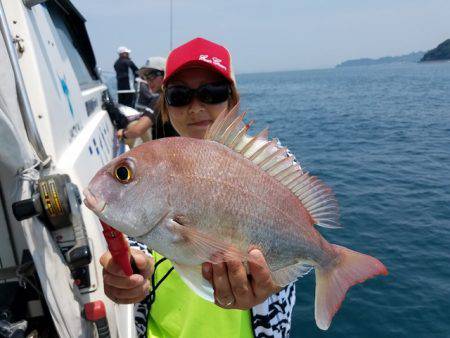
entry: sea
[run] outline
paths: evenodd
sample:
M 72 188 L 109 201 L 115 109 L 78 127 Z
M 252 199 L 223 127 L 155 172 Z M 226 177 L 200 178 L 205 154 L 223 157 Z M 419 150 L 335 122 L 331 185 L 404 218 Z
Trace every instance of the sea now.
M 390 275 L 377 277 L 351 288 L 327 332 L 318 329 L 314 320 L 314 305 L 315 281 L 314 272 L 296 281 L 297 298 L 292 317 L 291 337 L 302 338 L 336 337 L 343 338 L 399 338 L 403 337 L 438 338 L 450 337 L 450 63 L 436 63 L 418 64 L 409 63 L 371 66 L 346 67 L 330 69 L 237 75 L 237 82 L 241 97 L 241 108 L 248 112 L 248 118 L 256 120 L 254 131 L 269 126 L 271 136 L 277 138 L 294 153 L 304 169 L 317 176 L 333 189 L 338 198 L 343 229 L 318 229 L 328 241 L 377 257 L 387 266 Z
M 272 136 L 277 138 L 293 152 L 305 170 L 317 176 L 334 190 L 340 205 L 342 229 L 318 229 L 328 241 L 377 257 L 387 266 L 390 275 L 378 277 L 352 287 L 328 331 L 322 331 L 316 327 L 314 320 L 314 298 L 315 278 L 313 272 L 296 282 L 297 298 L 292 319 L 291 337 L 301 338 L 332 337 L 393 337 L 422 337 L 427 338 L 450 337 L 450 63 L 427 64 L 402 64 L 240 75 L 237 79 L 242 101 L 241 106 L 256 123 L 257 128 L 269 127 Z

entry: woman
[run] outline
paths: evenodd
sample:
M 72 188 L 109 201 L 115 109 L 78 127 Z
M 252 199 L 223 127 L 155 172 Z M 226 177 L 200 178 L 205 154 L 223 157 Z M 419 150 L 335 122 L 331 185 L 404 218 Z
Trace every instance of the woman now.
M 132 249 L 132 254 L 140 273 L 127 278 L 112 261 L 109 253 L 102 255 L 101 262 L 104 268 L 104 283 L 105 293 L 117 303 L 136 303 L 147 299 L 149 303 L 144 302 L 138 305 L 139 309 L 151 307 L 149 312 L 137 320 L 138 334 L 144 336 L 147 328 L 147 337 L 246 337 L 263 336 L 284 337 L 288 335 L 292 310 L 295 300 L 295 290 L 293 284 L 280 291 L 273 281 L 266 263 L 260 251 L 253 249 L 250 253 L 258 264 L 248 264 L 249 276 L 243 263 L 238 261 L 218 264 L 203 263 L 203 275 L 214 287 L 215 304 L 206 301 L 198 296 L 182 282 L 179 276 L 168 261 L 154 251 L 152 259 L 142 253 L 147 250 L 142 244 L 130 241 L 133 246 L 142 250 Z M 225 48 L 202 38 L 196 38 L 172 51 L 167 60 L 163 91 L 160 101 L 162 117 L 170 122 L 180 136 L 202 139 L 206 131 L 222 111 L 236 105 L 239 99 L 231 66 L 230 54 Z M 150 286 L 149 277 L 153 283 L 152 290 L 156 290 L 148 297 Z

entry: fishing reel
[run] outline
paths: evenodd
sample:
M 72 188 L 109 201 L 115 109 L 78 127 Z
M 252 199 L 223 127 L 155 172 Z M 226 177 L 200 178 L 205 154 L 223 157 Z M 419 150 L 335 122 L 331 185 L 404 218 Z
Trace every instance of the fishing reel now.
M 89 267 L 92 257 L 85 226 L 81 212 L 81 197 L 77 186 L 72 183 L 69 176 L 57 174 L 44 177 L 38 180 L 37 187 L 31 198 L 13 203 L 12 207 L 14 215 L 18 221 L 21 221 L 36 216 L 41 220 L 50 231 L 64 256 L 75 283 L 82 293 L 89 292 L 95 288 L 91 282 Z M 102 301 L 94 301 L 85 304 L 81 315 L 88 321 L 94 323 L 97 331 L 97 336 L 101 338 L 109 338 L 110 334 L 105 307 Z
M 79 288 L 88 287 L 90 283 L 88 266 L 92 260 L 92 256 L 80 207 L 82 202 L 79 191 L 76 185 L 72 183 L 69 176 L 57 174 L 44 177 L 38 180 L 36 192 L 28 199 L 13 203 L 12 208 L 15 218 L 20 221 L 36 216 L 42 221 L 51 232 L 55 240 L 60 248 L 71 271 L 74 279 Z

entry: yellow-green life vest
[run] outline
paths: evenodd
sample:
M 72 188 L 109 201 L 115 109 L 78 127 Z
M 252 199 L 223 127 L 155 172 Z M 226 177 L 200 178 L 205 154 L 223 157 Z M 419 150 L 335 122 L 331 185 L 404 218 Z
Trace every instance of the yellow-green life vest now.
M 155 300 L 151 307 L 148 318 L 147 333 L 147 338 L 212 338 L 253 338 L 251 315 L 250 310 L 229 310 L 223 309 L 214 304 L 203 299 L 196 294 L 183 282 L 178 273 L 174 270 L 168 276 L 157 288 L 155 294 Z M 166 260 L 159 264 L 155 272 L 155 285 L 161 280 L 166 273 L 172 266 L 169 260 Z M 163 258 L 160 254 L 153 252 L 155 262 Z

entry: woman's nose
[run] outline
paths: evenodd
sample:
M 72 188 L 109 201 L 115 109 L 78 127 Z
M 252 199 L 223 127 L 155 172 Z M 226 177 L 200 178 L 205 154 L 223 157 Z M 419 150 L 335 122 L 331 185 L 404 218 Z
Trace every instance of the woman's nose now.
M 188 109 L 188 113 L 191 114 L 197 113 L 203 110 L 204 110 L 205 106 L 204 105 L 198 98 L 194 96 L 194 97 L 189 105 Z

